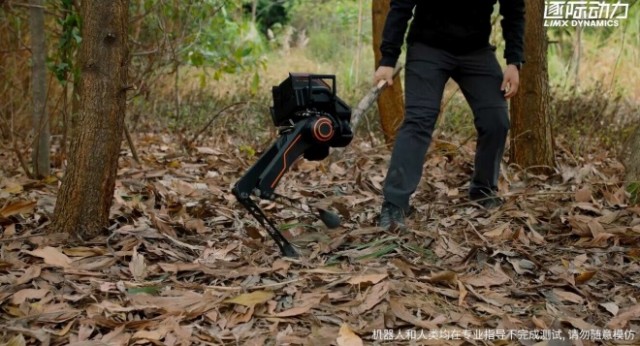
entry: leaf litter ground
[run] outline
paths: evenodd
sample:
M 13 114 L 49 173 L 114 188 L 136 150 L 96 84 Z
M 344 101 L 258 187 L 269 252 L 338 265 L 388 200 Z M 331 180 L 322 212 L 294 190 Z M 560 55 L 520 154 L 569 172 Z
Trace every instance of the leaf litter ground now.
M 535 175 L 505 165 L 499 186 L 507 204 L 489 213 L 467 201 L 466 190 L 473 163 L 473 143 L 435 140 L 425 165 L 425 176 L 412 203 L 415 209 L 408 222 L 410 230 L 384 232 L 375 226 L 381 200 L 381 189 L 390 151 L 358 140 L 335 162 L 298 162 L 277 189 L 299 201 L 334 209 L 343 217 L 342 227 L 330 231 L 304 212 L 264 201 L 260 204 L 304 254 L 300 259 L 283 258 L 258 224 L 237 204 L 229 188 L 257 157 L 233 143 L 233 136 L 219 136 L 185 153 L 172 135 L 148 133 L 137 138 L 142 164 L 136 164 L 127 156 L 121 160 L 109 233 L 77 245 L 63 235 L 48 232 L 58 183 L 54 181 L 28 181 L 18 176 L 4 179 L 0 185 L 0 341 L 7 345 L 125 345 L 130 344 L 183 345 L 200 344 L 287 345 L 433 344 L 438 345 L 559 345 L 640 344 L 640 207 L 629 205 L 629 195 L 621 186 L 622 165 L 603 154 L 577 159 L 566 152 L 559 157 L 556 175 Z

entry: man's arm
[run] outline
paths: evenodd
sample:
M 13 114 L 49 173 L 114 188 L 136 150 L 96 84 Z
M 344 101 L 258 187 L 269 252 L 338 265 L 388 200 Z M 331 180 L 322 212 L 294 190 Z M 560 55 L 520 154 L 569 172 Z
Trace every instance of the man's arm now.
M 516 64 L 524 62 L 524 42 L 525 20 L 525 4 L 524 0 L 500 0 L 500 13 L 503 17 L 501 24 L 506 46 L 504 56 L 508 64 Z
M 379 66 L 395 67 L 400 54 L 409 21 L 413 15 L 413 10 L 416 5 L 416 0 L 391 0 L 389 13 L 388 13 L 383 31 L 382 43 L 380 49 L 382 56 Z

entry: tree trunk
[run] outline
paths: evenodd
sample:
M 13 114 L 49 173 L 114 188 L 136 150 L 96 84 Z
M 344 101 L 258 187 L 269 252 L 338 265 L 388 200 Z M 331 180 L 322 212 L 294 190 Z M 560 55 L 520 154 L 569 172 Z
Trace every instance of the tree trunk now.
M 404 99 L 402 85 L 399 76 L 395 76 L 393 86 L 386 88 L 381 94 L 377 101 L 380 116 L 380 120 L 386 143 L 389 145 L 393 143 L 398 129 L 402 123 L 404 116 Z M 382 34 L 386 19 L 390 6 L 390 0 L 373 0 L 372 6 L 373 47 L 375 58 L 375 68 L 378 69 L 381 56 L 380 47 L 382 40 Z
M 30 28 L 32 59 L 32 99 L 33 105 L 32 124 L 33 132 L 35 137 L 33 143 L 32 154 L 33 176 L 37 178 L 42 178 L 49 175 L 50 167 L 50 143 L 49 122 L 46 110 L 46 47 L 45 40 L 43 0 L 30 0 L 30 19 L 29 17 Z
M 81 31 L 82 36 L 77 65 L 81 72 L 78 88 L 79 92 L 79 106 L 76 125 L 72 130 L 72 137 L 69 155 L 69 164 L 60 189 L 56 205 L 54 230 L 69 233 L 77 239 L 89 239 L 100 233 L 108 223 L 109 210 L 112 202 L 125 118 L 128 57 L 127 37 L 128 15 L 128 0 L 82 1 L 80 12 L 83 23 Z
M 640 127 L 639 125 L 629 139 L 626 148 L 625 152 L 623 154 L 622 160 L 624 164 L 626 173 L 625 179 L 627 183 L 640 183 Z
M 525 2 L 527 7 L 525 37 L 525 63 L 520 74 L 520 84 L 518 94 L 511 100 L 511 162 L 538 173 L 550 172 L 555 165 L 552 130 L 549 108 L 549 90 L 547 58 L 547 49 L 548 43 L 546 31 L 543 25 L 544 2 L 536 0 L 529 0 Z

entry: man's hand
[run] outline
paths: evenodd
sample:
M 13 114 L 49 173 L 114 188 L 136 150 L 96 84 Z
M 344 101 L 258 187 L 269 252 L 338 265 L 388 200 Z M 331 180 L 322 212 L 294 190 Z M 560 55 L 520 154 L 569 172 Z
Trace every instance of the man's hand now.
M 501 91 L 503 91 L 505 99 L 509 99 L 517 94 L 519 83 L 519 73 L 518 68 L 514 65 L 508 65 L 504 73 L 504 78 L 501 87 Z
M 385 66 L 380 66 L 376 71 L 374 75 L 374 85 L 378 85 L 381 81 L 386 81 L 388 86 L 392 86 L 393 84 L 393 77 L 394 69 L 393 67 Z

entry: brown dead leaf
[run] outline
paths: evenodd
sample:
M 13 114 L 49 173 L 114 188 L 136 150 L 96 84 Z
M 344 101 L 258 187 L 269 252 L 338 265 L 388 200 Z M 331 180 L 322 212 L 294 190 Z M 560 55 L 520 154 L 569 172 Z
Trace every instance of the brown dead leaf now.
M 104 255 L 105 251 L 102 249 L 94 247 L 91 248 L 87 247 L 75 247 L 73 248 L 67 248 L 62 250 L 65 255 L 73 257 L 90 257 L 100 255 Z
M 7 204 L 0 209 L 0 217 L 5 218 L 15 215 L 32 213 L 37 203 L 36 201 L 18 200 L 19 201 L 14 201 Z
M 432 322 L 423 320 L 416 317 L 409 311 L 406 308 L 402 303 L 392 298 L 389 301 L 389 305 L 394 315 L 398 318 L 404 321 L 412 324 L 417 327 L 429 330 L 434 330 L 438 329 L 438 326 Z
M 426 279 L 430 281 L 430 282 L 435 283 L 455 283 L 457 279 L 457 275 L 455 272 L 451 271 L 442 271 L 432 275 L 432 276 Z
M 26 346 L 26 341 L 23 335 L 21 334 L 17 334 L 6 342 L 4 345 L 5 346 Z
M 584 271 L 575 277 L 575 283 L 578 285 L 580 285 L 585 283 L 591 279 L 596 273 L 596 271 Z
M 587 225 L 593 218 L 587 216 L 581 215 L 575 215 L 567 218 L 567 220 L 572 227 L 572 232 L 580 236 L 590 236 L 592 233 Z
M 167 334 L 169 332 L 168 328 L 159 328 L 152 330 L 138 330 L 132 337 L 133 340 L 144 340 L 160 342 Z
M 633 306 L 625 309 L 620 310 L 617 316 L 612 319 L 608 324 L 607 322 L 607 327 L 613 329 L 620 329 L 624 328 L 628 324 L 630 320 L 635 320 L 640 319 L 640 303 Z
M 131 261 L 129 263 L 129 269 L 132 275 L 136 281 L 142 281 L 146 278 L 147 272 L 147 267 L 145 263 L 145 259 L 143 255 L 137 252 L 137 246 L 133 250 Z
M 204 221 L 201 219 L 191 219 L 186 222 L 185 225 L 186 228 L 199 234 L 203 234 L 208 232 L 208 228 L 205 225 Z
M 338 337 L 336 340 L 337 346 L 364 346 L 362 339 L 358 335 L 353 332 L 349 326 L 345 323 L 343 323 L 340 328 Z
M 475 274 L 466 275 L 460 278 L 461 281 L 467 284 L 477 287 L 484 287 L 497 286 L 502 285 L 510 281 L 510 279 L 507 275 L 492 268 L 486 267 L 481 273 Z
M 491 238 L 501 238 L 505 230 L 509 228 L 510 224 L 508 223 L 504 223 L 500 225 L 491 230 L 484 233 L 482 234 L 485 236 Z
M 458 285 L 458 288 L 460 292 L 458 300 L 458 304 L 459 306 L 463 306 L 466 305 L 464 301 L 468 293 L 468 292 L 464 285 L 460 280 L 456 280 Z
M 537 316 L 533 315 L 532 317 L 532 321 L 533 323 L 536 327 L 537 328 L 541 330 L 547 330 L 548 328 L 547 324 L 541 319 L 540 320 Z
M 575 195 L 574 199 L 575 197 L 576 202 L 590 202 L 591 200 L 592 193 L 590 188 L 588 187 L 584 187 L 576 191 Z
M 31 265 L 26 269 L 24 274 L 13 283 L 17 286 L 25 284 L 36 278 L 40 276 L 41 272 L 41 267 L 37 265 Z
M 278 313 L 272 315 L 275 317 L 291 317 L 301 315 L 306 313 L 313 308 L 318 306 L 322 299 L 326 297 L 326 294 L 312 293 L 302 294 L 295 302 L 296 306 L 287 310 Z
M 584 299 L 580 296 L 574 293 L 563 290 L 557 289 L 553 289 L 553 293 L 563 301 L 571 302 L 572 303 L 579 304 L 583 303 Z
M 619 311 L 619 307 L 616 303 L 612 302 L 607 302 L 609 303 L 602 303 L 599 305 L 603 307 L 614 316 L 616 316 L 617 315 Z
M 304 304 L 306 305 L 294 307 L 287 310 L 282 311 L 273 315 L 275 317 L 291 317 L 301 315 L 306 313 L 310 311 L 316 304 Z
M 584 321 L 583 319 L 571 317 L 564 317 L 560 319 L 562 320 L 569 323 L 575 327 L 580 330 L 597 330 L 598 328 L 594 325 L 590 323 Z
M 357 315 L 365 312 L 369 310 L 382 301 L 387 294 L 390 288 L 388 282 L 382 282 L 371 287 L 371 288 L 368 292 L 364 301 L 360 305 L 353 308 L 352 313 Z
M 32 299 L 39 300 L 45 297 L 49 293 L 49 289 L 24 289 L 15 293 L 12 297 L 11 302 L 15 305 L 19 305 L 28 300 Z
M 26 251 L 24 252 L 33 256 L 42 258 L 46 264 L 59 267 L 66 268 L 70 267 L 72 260 L 57 249 L 49 246 L 41 248 L 31 251 Z
M 254 307 L 257 305 L 262 304 L 270 300 L 274 297 L 274 293 L 272 291 L 268 291 L 260 290 L 261 291 L 256 291 L 249 293 L 244 293 L 232 298 L 224 300 L 225 303 L 230 303 L 237 304 L 249 307 Z
M 371 282 L 372 284 L 376 284 L 386 278 L 389 275 L 386 273 L 382 273 L 380 274 L 369 274 L 356 276 L 347 281 L 350 284 L 355 285 L 366 282 Z

